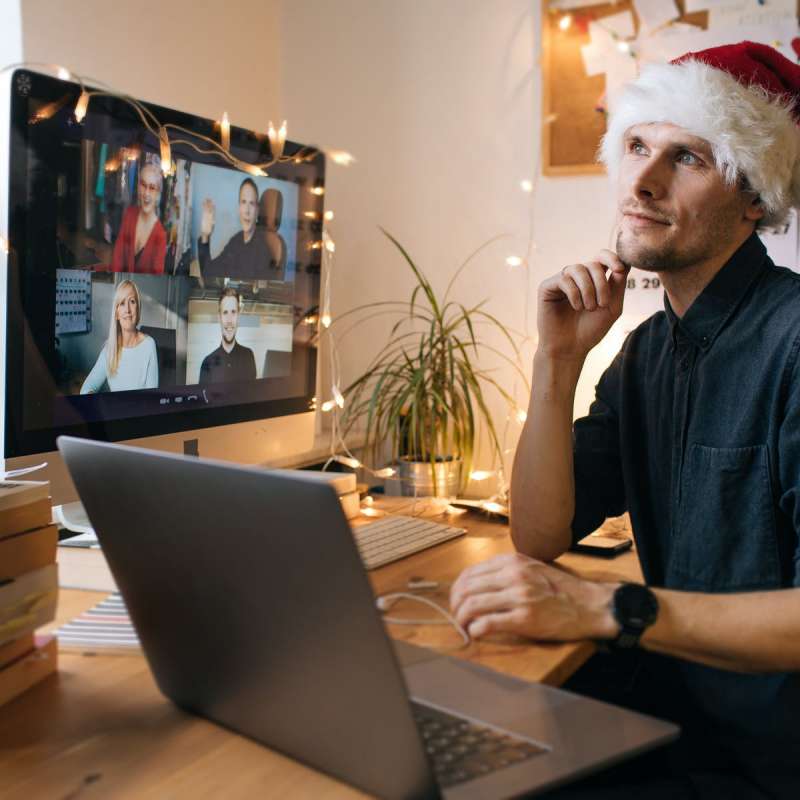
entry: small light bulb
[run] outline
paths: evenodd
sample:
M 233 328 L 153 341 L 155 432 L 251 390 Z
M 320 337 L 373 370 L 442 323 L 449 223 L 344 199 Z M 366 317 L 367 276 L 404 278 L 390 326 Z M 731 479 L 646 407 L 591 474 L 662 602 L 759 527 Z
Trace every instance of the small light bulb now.
M 452 505 L 448 504 L 445 509 L 445 513 L 451 516 L 461 516 L 467 512 L 467 508 L 459 508 Z
M 319 250 L 321 249 L 323 244 L 322 241 L 316 241 L 309 243 L 308 248 L 311 250 Z
M 316 219 L 318 216 L 317 212 L 313 211 L 305 211 L 304 214 L 305 217 L 311 219 Z
M 519 423 L 524 423 L 527 419 L 527 412 L 522 409 L 517 409 L 516 414 L 516 418 Z
M 70 71 L 63 67 L 59 67 L 57 72 L 57 76 L 60 80 L 67 81 L 71 80 L 71 75 Z
M 4 236 L 0 236 L 0 250 L 4 254 L 8 254 L 10 249 L 9 240 Z
M 311 187 L 309 191 L 314 195 L 319 196 L 323 196 L 325 191 L 323 187 L 319 186 Z
M 505 513 L 505 508 L 499 504 L 493 501 L 487 501 L 482 504 L 482 508 L 487 511 L 491 513 Z
M 334 385 L 332 388 L 332 392 L 333 398 L 336 404 L 339 408 L 343 408 L 345 404 L 345 400 L 341 392 L 338 387 Z
M 374 504 L 374 500 L 372 496 L 368 495 L 363 499 L 362 503 L 363 502 L 365 506 L 371 506 Z
M 335 404 L 333 401 L 329 400 L 324 402 L 321 406 L 321 410 L 326 413 L 331 411 L 334 408 Z
M 570 28 L 572 21 L 572 17 L 569 13 L 560 19 L 558 24 L 560 29 L 564 32 Z
M 353 469 L 358 469 L 362 466 L 361 462 L 357 459 L 351 457 L 340 455 L 335 456 L 335 458 L 338 462 Z
M 533 191 L 533 185 L 532 181 L 528 179 L 525 179 L 520 182 L 520 186 L 523 192 L 529 193 Z
M 324 219 L 327 221 L 332 221 L 334 218 L 334 212 L 331 210 L 329 210 L 324 213 Z
M 267 172 L 259 166 L 251 164 L 247 164 L 240 162 L 239 165 L 242 170 L 253 176 L 258 177 L 267 177 Z
M 475 470 L 470 473 L 470 479 L 476 481 L 481 481 L 485 480 L 495 474 L 491 471 L 483 470 Z
M 172 169 L 171 148 L 166 128 L 162 126 L 159 131 L 160 148 L 161 156 L 161 169 L 164 176 L 166 177 L 170 175 Z
M 617 46 L 618 50 L 623 53 L 630 53 L 630 44 L 625 41 L 618 41 Z
M 271 120 L 269 123 L 268 130 L 268 137 L 270 144 L 273 159 L 280 159 L 283 154 L 287 133 L 287 123 L 284 119 L 280 128 L 276 131 Z
M 334 253 L 336 248 L 335 249 L 335 244 L 332 239 L 328 238 L 327 238 L 325 242 L 325 246 L 326 250 L 330 253 Z
M 381 516 L 382 512 L 372 507 L 367 506 L 361 508 L 361 514 L 368 517 L 374 517 Z
M 516 267 L 520 266 L 523 262 L 521 257 L 513 255 L 506 258 L 506 264 L 511 267 Z
M 390 467 L 386 467 L 375 471 L 374 474 L 376 477 L 385 478 L 393 477 L 396 473 L 396 469 Z
M 341 166 L 349 166 L 356 161 L 353 155 L 345 151 L 333 150 L 327 152 L 332 161 Z
M 321 318 L 321 323 L 324 328 L 329 328 L 332 322 L 330 314 L 324 313 Z
M 90 97 L 89 93 L 84 88 L 76 104 L 74 114 L 76 121 L 80 123 L 84 118 L 88 108 Z
M 222 116 L 220 127 L 221 145 L 224 150 L 228 151 L 230 148 L 230 121 L 227 112 L 225 111 Z

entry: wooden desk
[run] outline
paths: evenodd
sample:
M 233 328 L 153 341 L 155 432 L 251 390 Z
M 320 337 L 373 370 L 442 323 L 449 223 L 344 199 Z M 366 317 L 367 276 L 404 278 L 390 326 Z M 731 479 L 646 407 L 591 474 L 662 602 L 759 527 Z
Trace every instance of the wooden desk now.
M 86 655 L 61 652 L 59 673 L 0 710 L 0 798 L 91 800 L 95 798 L 201 798 L 306 797 L 339 799 L 364 797 L 363 793 L 211 723 L 178 710 L 158 692 L 142 655 Z M 492 639 L 457 650 L 460 637 L 445 627 L 388 626 L 394 637 L 444 650 L 519 677 L 559 685 L 593 653 L 593 644 L 533 645 L 512 637 Z M 445 582 L 452 581 L 464 567 L 512 549 L 506 526 L 469 516 L 458 519 L 469 531 L 468 535 L 370 573 L 376 593 L 403 590 L 409 577 L 416 575 Z M 630 552 L 609 562 L 580 555 L 566 555 L 559 562 L 587 577 L 636 580 L 640 575 L 635 555 Z M 57 624 L 64 622 L 102 599 L 103 593 L 62 590 Z M 393 609 L 392 615 L 425 616 L 421 603 Z M 433 596 L 446 601 L 446 586 Z

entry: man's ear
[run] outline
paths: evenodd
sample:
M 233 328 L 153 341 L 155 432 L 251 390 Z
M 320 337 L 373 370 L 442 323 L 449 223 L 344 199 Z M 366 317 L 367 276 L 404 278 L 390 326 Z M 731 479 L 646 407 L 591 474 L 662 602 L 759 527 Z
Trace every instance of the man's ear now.
M 745 207 L 744 212 L 744 218 L 748 220 L 756 222 L 765 216 L 765 211 L 760 197 L 758 194 L 754 194 L 752 198 Z

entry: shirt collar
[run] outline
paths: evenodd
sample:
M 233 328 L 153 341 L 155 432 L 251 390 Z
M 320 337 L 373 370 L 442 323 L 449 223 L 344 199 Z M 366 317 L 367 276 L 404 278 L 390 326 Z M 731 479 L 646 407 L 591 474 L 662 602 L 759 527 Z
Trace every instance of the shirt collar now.
M 761 274 L 768 260 L 765 247 L 755 231 L 740 247 L 693 302 L 681 319 L 673 311 L 665 292 L 664 297 L 665 310 L 674 342 L 678 329 L 697 346 L 704 350 L 710 347 L 722 328 L 734 312 L 756 278 Z

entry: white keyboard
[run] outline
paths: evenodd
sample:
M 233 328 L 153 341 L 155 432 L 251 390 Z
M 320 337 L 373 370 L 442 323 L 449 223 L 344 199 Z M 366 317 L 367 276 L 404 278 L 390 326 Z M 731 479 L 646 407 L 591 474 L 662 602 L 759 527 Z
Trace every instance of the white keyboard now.
M 443 542 L 465 534 L 465 529 L 442 524 L 428 519 L 396 515 L 385 517 L 370 523 L 353 527 L 353 533 L 356 544 L 366 568 L 373 569 Z

